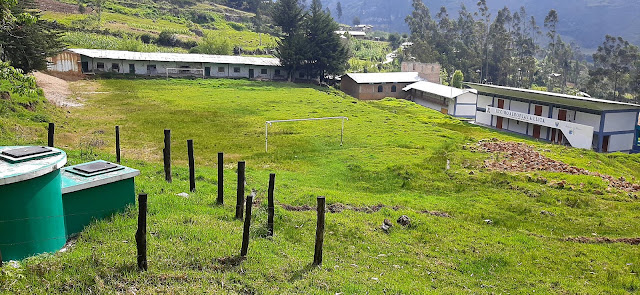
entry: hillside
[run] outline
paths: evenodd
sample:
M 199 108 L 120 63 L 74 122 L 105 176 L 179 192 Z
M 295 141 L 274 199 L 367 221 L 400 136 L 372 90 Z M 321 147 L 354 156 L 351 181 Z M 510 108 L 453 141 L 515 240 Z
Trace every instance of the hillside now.
M 330 89 L 285 83 L 217 79 L 203 80 L 138 80 L 98 79 L 71 83 L 72 96 L 80 98 L 83 107 L 55 109 L 37 96 L 0 101 L 0 145 L 41 144 L 46 141 L 45 120 L 56 122 L 56 145 L 68 152 L 71 165 L 99 158 L 114 161 L 114 125 L 120 125 L 124 164 L 143 171 L 136 181 L 137 191 L 149 193 L 148 238 L 149 272 L 138 272 L 135 267 L 135 241 L 136 208 L 90 225 L 64 252 L 31 258 L 17 264 L 8 263 L 0 269 L 0 294 L 86 294 L 91 293 L 180 294 L 361 294 L 558 293 L 621 294 L 640 290 L 638 195 L 640 160 L 639 155 L 604 154 L 552 145 L 468 124 L 404 100 L 359 101 Z M 242 222 L 234 219 L 237 161 L 247 160 L 247 190 L 258 189 L 247 260 L 238 259 Z M 316 216 L 313 209 L 317 196 L 326 196 L 328 208 L 323 267 L 311 267 Z M 264 129 L 266 120 L 318 117 L 346 115 L 344 145 L 340 146 L 340 121 L 322 121 L 274 124 L 269 130 L 269 153 L 265 152 Z M 276 173 L 276 203 L 275 236 L 265 237 L 267 180 L 269 173 Z M 173 184 L 164 182 L 161 153 L 163 128 L 172 129 Z M 177 195 L 188 190 L 186 139 L 194 139 L 197 189 L 187 197 Z M 225 205 L 216 205 L 216 154 L 225 151 Z M 395 222 L 402 214 L 410 217 L 411 225 L 404 227 Z M 395 225 L 387 233 L 380 227 L 387 218 Z M 531 170 L 516 159 L 536 159 Z M 611 177 L 574 173 L 582 168 Z
M 212 3 L 195 1 L 173 2 L 155 1 L 106 1 L 100 15 L 93 6 L 86 4 L 78 5 L 76 0 L 37 0 L 40 9 L 44 10 L 43 18 L 57 21 L 67 33 L 62 40 L 70 47 L 138 51 L 187 52 L 208 37 L 215 42 L 228 43 L 228 53 L 239 52 L 243 54 L 263 55 L 268 54 L 276 45 L 274 36 L 256 33 L 252 21 L 253 14 Z M 167 34 L 163 40 L 160 36 L 163 31 Z
M 544 0 L 488 0 L 487 3 L 494 16 L 496 11 L 506 6 L 510 8 L 512 12 L 518 10 L 520 6 L 525 6 L 530 15 L 534 15 L 541 27 L 547 13 L 552 9 L 557 9 L 560 20 L 558 28 L 561 34 L 570 40 L 574 40 L 582 47 L 588 50 L 593 49 L 602 43 L 606 34 L 621 36 L 633 43 L 640 44 L 640 20 L 637 16 L 637 11 L 640 11 L 640 2 L 636 1 L 610 0 L 584 0 L 566 1 Z M 378 30 L 407 32 L 409 31 L 403 19 L 412 12 L 411 0 L 388 1 L 384 0 L 323 0 L 325 7 L 329 7 L 335 17 L 337 2 L 341 2 L 343 9 L 343 15 L 342 22 L 350 24 L 354 17 L 358 16 L 362 23 L 373 24 Z M 452 17 L 456 15 L 461 3 L 465 4 L 468 10 L 475 10 L 477 0 L 460 0 L 454 1 L 436 0 L 424 1 L 431 11 L 435 15 L 441 6 L 445 6 Z

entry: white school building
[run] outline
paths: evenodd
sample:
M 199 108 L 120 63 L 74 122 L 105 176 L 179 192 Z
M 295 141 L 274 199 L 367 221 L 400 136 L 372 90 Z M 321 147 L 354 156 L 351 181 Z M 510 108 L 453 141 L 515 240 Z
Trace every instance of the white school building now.
M 464 83 L 477 90 L 477 99 L 475 123 L 513 132 L 556 143 L 603 152 L 640 152 L 640 147 L 638 143 L 640 105 L 586 97 L 581 97 L 555 93 L 491 85 L 471 83 Z
M 155 76 L 170 76 L 174 77 L 189 76 L 208 78 L 243 78 L 269 80 L 283 80 L 287 78 L 287 74 L 277 58 L 195 54 L 169 53 L 154 53 L 91 49 L 69 49 L 49 60 L 49 71 L 74 72 L 89 74 L 102 73 L 113 73 Z M 304 72 L 295 72 L 294 79 L 309 79 Z

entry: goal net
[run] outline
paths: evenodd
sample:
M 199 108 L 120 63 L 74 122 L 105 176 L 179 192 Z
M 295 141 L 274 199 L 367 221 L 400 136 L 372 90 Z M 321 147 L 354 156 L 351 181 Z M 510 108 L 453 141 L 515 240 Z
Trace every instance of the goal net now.
M 167 78 L 172 77 L 200 77 L 204 78 L 205 76 L 205 71 L 204 69 L 192 68 L 167 68 L 166 72 L 166 76 Z

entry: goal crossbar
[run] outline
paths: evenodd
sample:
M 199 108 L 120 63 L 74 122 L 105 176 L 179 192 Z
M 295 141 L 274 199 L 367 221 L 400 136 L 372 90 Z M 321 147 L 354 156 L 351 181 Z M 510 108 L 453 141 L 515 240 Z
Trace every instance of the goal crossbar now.
M 327 120 L 342 120 L 341 133 L 341 141 L 340 146 L 344 145 L 343 144 L 344 122 L 346 119 L 348 122 L 348 117 L 345 117 L 342 116 L 338 117 L 334 117 L 312 118 L 296 119 L 280 120 L 276 120 L 266 121 L 265 126 L 265 151 L 268 152 L 268 129 L 273 123 L 292 122 L 308 121 Z

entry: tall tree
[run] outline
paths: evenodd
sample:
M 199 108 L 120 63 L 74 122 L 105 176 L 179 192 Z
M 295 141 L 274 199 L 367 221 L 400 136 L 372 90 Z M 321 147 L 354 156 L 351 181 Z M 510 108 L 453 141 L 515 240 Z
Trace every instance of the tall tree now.
M 489 69 L 489 35 L 491 15 L 489 12 L 489 9 L 487 5 L 486 0 L 479 0 L 477 4 L 478 8 L 478 13 L 481 17 L 478 23 L 479 32 L 481 36 L 484 36 L 483 45 L 484 65 L 481 70 L 481 80 L 483 75 L 484 77 L 483 81 L 487 80 Z
M 320 77 L 321 82 L 326 75 L 342 74 L 348 66 L 348 60 L 349 56 L 347 47 L 342 43 L 339 36 L 333 32 L 339 29 L 338 25 L 328 13 L 322 10 L 322 6 L 319 0 L 313 0 L 310 9 L 306 23 L 307 38 L 309 53 L 306 63 L 310 74 L 314 77 Z
M 34 0 L 23 0 L 13 7 L 11 13 L 14 15 L 23 15 L 27 12 L 38 20 L 34 22 L 30 21 L 24 22 L 19 19 L 11 30 L 4 30 L 0 31 L 0 48 L 2 48 L 0 59 L 6 61 L 10 62 L 13 67 L 20 69 L 26 73 L 36 70 L 45 70 L 47 65 L 46 58 L 58 53 L 63 49 L 63 45 L 60 40 L 61 35 L 61 31 L 57 29 L 55 23 L 39 19 L 39 15 L 35 8 L 36 6 Z
M 609 98 L 615 100 L 619 99 L 620 93 L 619 91 L 624 78 L 632 73 L 637 62 L 640 58 L 639 48 L 620 37 L 615 37 L 607 35 L 603 44 L 597 48 L 597 52 L 593 54 L 594 65 L 594 69 L 589 71 L 591 90 L 597 91 L 597 86 L 601 85 L 603 81 L 609 81 L 610 94 Z
M 280 27 L 283 33 L 283 37 L 279 40 L 275 55 L 279 58 L 282 65 L 288 73 L 289 80 L 291 80 L 296 70 L 303 66 L 308 50 L 303 30 L 303 23 L 305 15 L 297 0 L 279 0 L 275 5 L 272 12 L 272 18 L 275 24 Z
M 336 14 L 337 12 L 338 21 L 341 21 L 342 19 L 343 14 L 342 5 L 340 1 L 338 1 L 336 7 Z
M 437 53 L 435 50 L 433 43 L 433 34 L 435 31 L 436 24 L 432 19 L 428 7 L 420 0 L 413 0 L 412 5 L 414 10 L 411 15 L 406 17 L 405 21 L 408 25 L 411 32 L 410 40 L 415 44 L 408 49 L 412 55 L 417 58 L 418 61 L 425 62 L 433 62 L 437 61 Z

